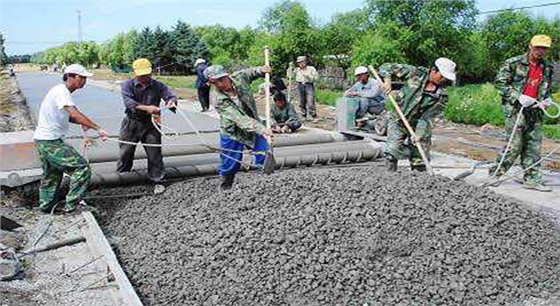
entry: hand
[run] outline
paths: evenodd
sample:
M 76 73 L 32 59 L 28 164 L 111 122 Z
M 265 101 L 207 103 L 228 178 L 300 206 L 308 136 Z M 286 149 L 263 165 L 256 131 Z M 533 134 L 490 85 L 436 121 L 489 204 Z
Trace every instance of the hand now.
M 262 136 L 266 139 L 269 144 L 272 144 L 272 140 L 273 132 L 271 129 L 267 129 L 263 132 Z
M 346 93 L 346 96 L 351 97 L 355 97 L 359 94 L 357 92 L 353 91 L 351 92 Z
M 169 101 L 168 103 L 167 101 L 165 108 L 166 108 L 171 111 L 171 112 L 176 113 L 177 105 L 175 101 Z
M 81 125 L 82 130 L 85 132 L 87 132 L 90 128 L 84 125 Z
M 420 137 L 416 135 L 415 136 L 411 136 L 410 139 L 411 140 L 413 144 L 420 143 Z
M 524 107 L 528 107 L 536 103 L 537 101 L 537 100 L 529 96 L 523 94 L 518 98 L 518 102 Z
M 289 128 L 290 127 L 286 125 L 281 128 L 281 133 L 291 133 L 291 129 Z
M 262 73 L 271 73 L 272 71 L 271 67 L 267 65 L 263 65 L 261 69 Z
M 385 94 L 389 94 L 391 92 L 392 88 L 391 82 L 390 80 L 386 80 L 383 85 L 383 87 Z
M 161 110 L 160 109 L 160 108 L 156 106 L 150 105 L 151 106 L 147 106 L 145 110 L 150 114 L 159 114 Z
M 105 130 L 101 129 L 97 130 L 97 132 L 99 137 L 102 141 L 106 141 L 109 135 Z

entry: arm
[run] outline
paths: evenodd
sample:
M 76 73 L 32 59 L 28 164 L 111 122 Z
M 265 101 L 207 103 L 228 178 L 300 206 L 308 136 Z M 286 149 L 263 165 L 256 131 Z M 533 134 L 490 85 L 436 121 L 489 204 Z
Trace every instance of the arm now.
M 307 67 L 309 68 L 309 72 L 308 77 L 309 81 L 313 82 L 313 83 L 318 81 L 319 79 L 319 75 L 315 67 L 310 66 L 312 67 Z
M 381 87 L 377 81 L 371 80 L 369 82 L 370 88 L 359 91 L 359 96 L 363 98 L 373 98 L 377 96 L 382 92 Z
M 354 84 L 354 85 L 344 92 L 343 96 L 348 97 L 354 97 L 356 92 L 357 92 L 357 86 L 359 85 L 358 83 Z
M 162 99 L 166 102 L 166 107 L 173 111 L 174 107 L 176 107 L 177 103 L 177 97 L 173 94 L 169 88 L 169 87 L 162 83 L 158 83 L 160 84 L 160 90 Z
M 412 71 L 416 70 L 416 67 L 409 65 L 403 64 L 385 63 L 379 67 L 379 75 L 385 80 L 383 85 L 385 93 L 388 94 L 391 92 L 392 85 L 392 78 L 395 77 L 399 79 L 408 77 Z
M 80 124 L 84 130 L 91 129 L 96 130 L 101 137 L 102 140 L 106 140 L 108 133 L 103 130 L 94 122 L 82 113 L 74 106 L 64 106 L 64 109 L 68 112 L 69 116 L 69 121 L 73 123 Z
M 509 62 L 506 61 L 501 67 L 495 79 L 495 85 L 498 90 L 503 98 L 513 104 L 516 102 L 521 94 L 513 85 L 513 75 L 512 68 Z
M 238 77 L 243 81 L 247 83 L 248 84 L 252 83 L 256 79 L 264 77 L 265 73 L 263 71 L 263 67 L 253 67 L 247 69 L 241 70 L 233 74 L 235 75 L 232 76 Z
M 229 105 L 229 101 L 223 101 L 221 106 L 219 106 L 219 110 L 220 116 L 232 121 L 241 129 L 250 132 L 254 132 L 258 134 L 263 135 L 267 134 L 266 127 L 260 122 L 244 114 L 237 108 L 231 105 Z

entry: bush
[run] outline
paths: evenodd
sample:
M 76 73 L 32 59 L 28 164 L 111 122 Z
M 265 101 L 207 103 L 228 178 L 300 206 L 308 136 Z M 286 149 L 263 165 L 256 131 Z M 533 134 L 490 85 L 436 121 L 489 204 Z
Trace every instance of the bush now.
M 551 139 L 556 140 L 560 140 L 560 125 L 556 124 L 554 125 L 544 125 L 542 130 L 545 137 Z
M 482 125 L 489 123 L 496 126 L 501 126 L 505 123 L 502 111 L 501 100 L 499 93 L 492 84 L 488 83 L 481 85 L 472 85 L 456 88 L 449 89 L 449 104 L 445 113 L 445 118 L 450 121 L 460 123 Z

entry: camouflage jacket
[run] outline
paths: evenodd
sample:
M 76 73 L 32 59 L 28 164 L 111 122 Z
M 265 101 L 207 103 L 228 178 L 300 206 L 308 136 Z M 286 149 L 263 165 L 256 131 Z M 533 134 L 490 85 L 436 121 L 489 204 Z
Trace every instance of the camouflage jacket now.
M 495 79 L 495 85 L 498 89 L 502 97 L 502 102 L 514 105 L 523 91 L 526 83 L 529 70 L 529 65 L 528 54 L 524 54 L 506 60 L 501 67 Z M 555 66 L 553 62 L 545 60 L 540 64 L 543 65 L 543 78 L 539 88 L 539 101 L 550 97 L 552 85 L 554 84 L 554 72 Z
M 430 70 L 424 67 L 416 67 L 411 65 L 386 63 L 379 68 L 379 72 L 382 77 L 387 77 L 401 79 L 404 81 L 403 87 L 397 95 L 396 100 L 405 115 L 408 119 L 422 115 L 425 119 L 433 118 L 441 114 L 448 103 L 448 94 L 446 90 L 440 87 L 435 93 L 428 94 L 424 94 L 424 89 L 429 80 Z
M 230 76 L 237 95 L 232 95 L 218 91 L 217 95 L 216 108 L 220 116 L 220 133 L 227 136 L 232 139 L 243 143 L 253 148 L 256 134 L 261 134 L 265 131 L 266 127 L 259 121 L 255 101 L 250 86 L 251 82 L 260 77 L 264 76 L 260 67 L 237 71 Z
M 299 121 L 299 117 L 295 110 L 293 105 L 291 103 L 287 102 L 283 109 L 278 108 L 275 104 L 271 108 L 271 116 L 275 123 L 288 123 L 297 122 Z

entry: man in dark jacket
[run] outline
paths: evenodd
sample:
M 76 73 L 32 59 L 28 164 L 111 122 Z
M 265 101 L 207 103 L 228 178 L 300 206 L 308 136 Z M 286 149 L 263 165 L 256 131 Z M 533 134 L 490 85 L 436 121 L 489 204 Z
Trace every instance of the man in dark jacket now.
M 210 90 L 210 86 L 208 85 L 206 77 L 204 76 L 204 72 L 208 66 L 204 59 L 197 59 L 195 63 L 197 77 L 196 82 L 196 86 L 198 95 L 198 99 L 200 103 L 202 108 L 202 112 L 205 112 L 209 110 Z
M 165 84 L 151 78 L 152 69 L 151 64 L 147 59 L 142 58 L 134 61 L 133 66 L 135 77 L 124 82 L 121 87 L 121 91 L 126 115 L 122 122 L 119 140 L 134 143 L 156 144 L 161 145 L 161 135 L 152 122 L 152 116 L 160 117 L 160 101 L 163 99 L 166 103 L 166 107 L 172 110 L 176 107 L 177 99 L 176 97 Z M 159 193 L 163 192 L 165 188 L 161 183 L 164 177 L 164 167 L 161 147 L 144 146 L 148 161 L 148 174 L 151 181 L 155 184 L 154 192 Z M 120 154 L 117 166 L 117 172 L 127 172 L 132 169 L 136 145 L 119 143 Z

